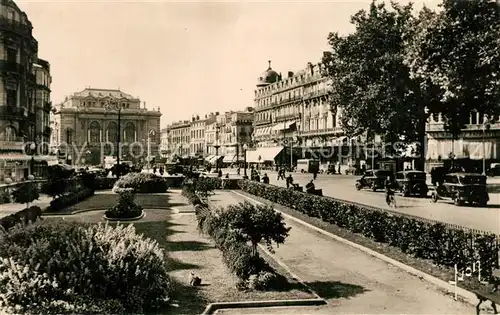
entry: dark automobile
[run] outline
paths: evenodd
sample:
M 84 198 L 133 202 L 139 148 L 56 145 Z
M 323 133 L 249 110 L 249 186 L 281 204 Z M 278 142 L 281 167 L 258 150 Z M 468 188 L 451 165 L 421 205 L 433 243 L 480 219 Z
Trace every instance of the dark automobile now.
M 487 175 L 490 176 L 494 177 L 495 176 L 499 176 L 500 174 L 500 163 L 492 163 L 490 168 L 487 172 Z
M 182 174 L 184 171 L 184 169 L 182 165 L 175 163 L 166 163 L 165 165 L 165 169 L 168 174 L 171 175 Z
M 426 183 L 426 173 L 422 171 L 411 170 L 399 171 L 401 172 L 396 173 L 396 177 L 395 188 L 401 192 L 405 197 L 414 195 L 412 196 L 426 197 L 428 192 L 428 187 Z
M 444 178 L 444 183 L 436 188 L 432 193 L 431 197 L 433 202 L 436 202 L 440 199 L 449 199 L 453 200 L 454 204 L 458 206 L 463 206 L 466 202 L 470 205 L 477 205 L 482 207 L 486 206 L 489 199 L 486 183 L 486 176 L 475 173 L 470 173 L 461 172 L 448 174 Z
M 443 183 L 444 179 L 444 178 L 449 171 L 447 168 L 440 166 L 436 167 L 433 167 L 430 172 L 432 185 L 437 186 L 441 185 Z
M 373 191 L 384 188 L 385 180 L 392 177 L 392 172 L 388 170 L 367 170 L 361 178 L 356 181 L 356 190 L 360 190 L 364 188 L 369 188 Z

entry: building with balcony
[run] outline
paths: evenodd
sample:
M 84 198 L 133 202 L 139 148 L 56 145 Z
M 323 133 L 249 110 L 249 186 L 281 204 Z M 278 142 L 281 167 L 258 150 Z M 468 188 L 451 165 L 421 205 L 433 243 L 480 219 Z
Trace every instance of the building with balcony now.
M 220 126 L 221 126 L 220 130 L 221 150 L 220 155 L 223 156 L 222 162 L 224 165 L 239 164 L 243 162 L 244 158 L 243 153 L 244 155 L 243 145 L 251 143 L 251 137 L 253 130 L 253 123 L 254 113 L 252 107 L 248 107 L 243 111 L 231 111 L 224 114 L 224 122 L 221 121 Z
M 37 61 L 33 66 L 36 82 L 34 103 L 36 115 L 36 120 L 35 131 L 36 137 L 45 143 L 50 143 L 51 134 L 50 117 L 52 111 L 51 94 L 51 85 L 52 79 L 50 71 L 50 63 L 41 59 L 37 59 Z M 43 148 L 48 153 L 48 146 Z
M 349 155 L 351 144 L 340 127 L 341 109 L 331 105 L 329 99 L 329 79 L 322 75 L 323 65 L 308 63 L 306 67 L 296 73 L 289 71 L 286 77 L 272 69 L 269 60 L 269 67 L 258 79 L 254 103 L 253 143 L 256 150 L 248 152 L 247 160 L 251 163 L 262 163 L 290 165 L 300 158 L 316 157 L 323 162 L 330 162 L 339 163 L 343 165 L 354 164 L 353 156 Z
M 54 119 L 54 129 L 56 144 L 60 158 L 66 159 L 68 164 L 78 165 L 87 164 L 96 165 L 103 164 L 104 156 L 116 156 L 120 151 L 120 158 L 124 160 L 141 163 L 146 161 L 149 149 L 153 158 L 159 155 L 160 137 L 160 121 L 161 115 L 160 110 L 148 110 L 144 101 L 142 108 L 139 98 L 115 89 L 98 89 L 89 87 L 80 92 L 74 93 L 66 98 L 64 102 L 55 106 Z M 115 105 L 110 109 L 109 104 Z
M 34 172 L 33 161 L 44 159 L 42 155 L 34 154 L 48 149 L 40 144 L 49 138 L 43 136 L 48 132 L 48 114 L 43 114 L 43 105 L 41 111 L 36 107 L 43 102 L 50 102 L 50 93 L 46 94 L 44 101 L 38 101 L 37 97 L 39 88 L 38 73 L 38 65 L 45 63 L 38 58 L 38 43 L 32 34 L 33 27 L 26 14 L 11 0 L 0 0 L 0 140 L 0 182 L 9 179 L 15 181 L 19 181 Z M 50 78 L 50 70 L 46 61 L 47 66 L 44 70 Z M 50 88 L 50 83 L 46 87 Z
M 496 117 L 488 119 L 479 113 L 474 112 L 470 114 L 469 122 L 457 137 L 453 140 L 452 134 L 445 130 L 445 123 L 441 115 L 431 115 L 426 126 L 427 137 L 426 154 L 426 170 L 429 171 L 435 166 L 460 166 L 468 171 L 483 172 L 483 159 L 486 170 L 488 170 L 491 163 L 500 161 L 499 153 L 500 147 L 500 117 Z
M 190 127 L 191 128 L 190 133 L 190 157 L 204 158 L 206 150 L 205 147 L 205 124 L 208 117 L 206 115 L 204 119 L 197 115 L 192 117 Z
M 168 141 L 168 146 L 169 156 L 171 160 L 175 157 L 185 158 L 189 157 L 190 153 L 191 143 L 191 121 L 187 120 L 181 120 L 173 123 L 167 126 Z

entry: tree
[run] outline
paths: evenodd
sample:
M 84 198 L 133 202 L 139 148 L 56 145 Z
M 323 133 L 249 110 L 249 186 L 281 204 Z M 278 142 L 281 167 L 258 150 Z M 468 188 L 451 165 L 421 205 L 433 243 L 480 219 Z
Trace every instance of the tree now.
M 442 9 L 439 13 L 434 13 L 425 8 L 420 14 L 420 24 L 415 25 L 417 35 L 409 46 L 407 63 L 412 70 L 412 76 L 419 81 L 422 92 L 427 96 L 429 111 L 433 114 L 442 114 L 446 129 L 452 133 L 454 140 L 458 137 L 465 124 L 469 123 L 470 113 L 475 111 L 490 116 L 498 116 L 500 112 L 499 102 L 500 96 L 500 8 L 497 3 L 487 0 L 476 0 L 466 1 L 444 0 L 441 5 Z
M 272 243 L 283 244 L 291 228 L 286 226 L 282 214 L 275 211 L 270 205 L 254 205 L 246 201 L 235 205 L 231 205 L 222 214 L 222 218 L 232 229 L 236 231 L 245 239 L 251 242 L 254 256 L 258 256 L 257 245 L 264 240 L 269 251 L 273 253 Z
M 362 10 L 350 18 L 355 27 L 355 32 L 342 38 L 338 33 L 331 33 L 328 38 L 331 51 L 324 53 L 323 60 L 326 75 L 330 77 L 332 82 L 331 103 L 333 107 L 338 106 L 342 108 L 341 124 L 346 134 L 353 136 L 366 135 L 367 139 L 374 139 L 374 135 L 380 135 L 382 140 L 393 145 L 386 149 L 393 152 L 401 148 L 393 146 L 399 143 L 403 147 L 416 142 L 422 144 L 425 134 L 425 111 L 417 82 L 410 76 L 410 69 L 405 63 L 405 51 L 406 44 L 412 36 L 414 18 L 411 4 L 403 6 L 391 2 L 391 12 L 387 9 L 384 3 L 377 4 L 374 0 L 368 11 Z
M 17 189 L 13 191 L 12 196 L 14 200 L 14 202 L 27 205 L 27 208 L 29 208 L 29 204 L 40 197 L 39 192 L 39 190 L 37 184 L 32 182 L 25 182 L 20 185 Z
M 64 195 L 69 189 L 68 185 L 68 181 L 74 174 L 74 170 L 65 167 L 61 165 L 55 165 L 48 168 L 48 179 L 46 183 L 43 188 L 44 192 L 55 199 L 56 197 Z

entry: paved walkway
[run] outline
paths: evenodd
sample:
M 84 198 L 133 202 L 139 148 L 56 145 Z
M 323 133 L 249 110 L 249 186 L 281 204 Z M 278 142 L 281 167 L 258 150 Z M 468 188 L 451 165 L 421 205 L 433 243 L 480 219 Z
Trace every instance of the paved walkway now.
M 26 208 L 26 204 L 9 203 L 7 204 L 0 204 L 0 218 L 2 218 L 14 213 L 18 212 Z M 43 209 L 42 210 L 50 205 L 50 201 L 54 200 L 53 199 L 53 198 L 45 195 L 41 195 L 39 199 L 34 201 L 29 205 L 32 206 L 38 206 Z
M 329 313 L 388 314 L 474 314 L 474 307 L 455 301 L 441 292 L 436 287 L 378 259 L 319 234 L 293 221 L 286 219 L 286 224 L 292 227 L 290 234 L 285 243 L 276 249 L 275 257 L 283 262 L 297 275 L 316 290 L 318 294 L 327 300 L 328 306 L 320 308 L 309 308 L 305 313 L 324 314 Z M 228 191 L 219 191 L 209 199 L 220 207 L 238 203 L 247 199 Z M 231 313 L 226 311 L 222 314 L 234 314 L 242 312 Z

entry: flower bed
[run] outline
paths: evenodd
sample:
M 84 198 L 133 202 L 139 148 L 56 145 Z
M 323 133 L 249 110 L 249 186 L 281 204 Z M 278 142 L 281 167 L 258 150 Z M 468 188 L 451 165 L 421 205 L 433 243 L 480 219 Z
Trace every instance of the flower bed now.
M 171 284 L 165 263 L 165 254 L 156 242 L 135 233 L 133 225 L 112 227 L 108 225 L 82 225 L 59 221 L 16 230 L 0 238 L 0 308 L 9 313 L 54 314 L 74 314 L 83 313 L 104 314 L 137 313 L 148 312 L 155 313 L 164 308 L 169 299 L 171 291 Z
M 65 195 L 59 197 L 55 199 L 50 202 L 50 207 L 46 210 L 49 212 L 54 212 L 59 211 L 65 208 L 73 205 L 90 197 L 94 195 L 94 190 L 86 188 L 80 190 L 75 192 L 71 192 Z
M 168 187 L 167 183 L 164 178 L 150 173 L 129 173 L 117 181 L 114 186 L 114 191 L 116 187 L 117 188 L 131 188 L 137 193 L 163 193 L 167 191 Z
M 330 198 L 311 195 L 283 188 L 250 181 L 243 180 L 239 183 L 241 189 L 248 193 L 296 210 L 309 216 L 319 218 L 324 221 L 380 242 L 399 248 L 402 252 L 418 258 L 429 259 L 439 266 L 454 267 L 454 263 L 461 269 L 471 265 L 478 260 L 481 264 L 481 278 L 488 278 L 496 266 L 498 258 L 498 246 L 494 235 L 485 235 L 446 228 L 443 224 L 432 224 L 420 221 L 416 219 L 393 215 L 383 211 L 377 211 L 357 205 L 349 204 Z
M 118 204 L 109 209 L 105 213 L 105 218 L 108 219 L 135 219 L 135 218 L 139 219 L 143 214 L 143 210 L 141 206 L 137 205 L 134 201 L 134 194 L 130 190 L 126 192 L 121 192 L 119 196 Z
M 240 280 L 237 287 L 242 290 L 246 289 L 265 290 L 282 289 L 289 284 L 286 278 L 274 271 L 274 269 L 248 245 L 246 240 L 236 230 L 231 228 L 223 214 L 222 209 L 212 209 L 201 201 L 191 187 L 185 186 L 183 193 L 195 207 L 199 230 L 206 235 L 210 236 L 217 246 L 222 252 L 224 262 L 230 271 L 234 273 Z

